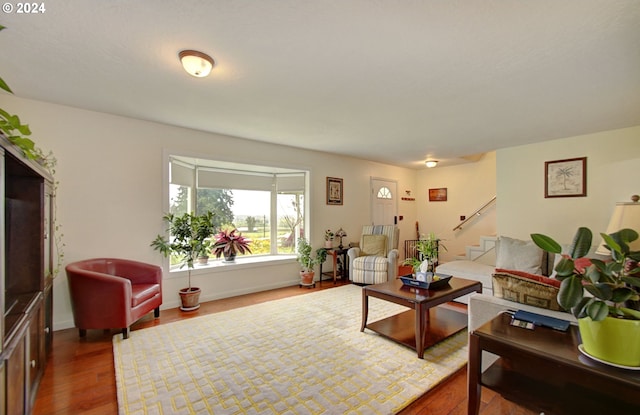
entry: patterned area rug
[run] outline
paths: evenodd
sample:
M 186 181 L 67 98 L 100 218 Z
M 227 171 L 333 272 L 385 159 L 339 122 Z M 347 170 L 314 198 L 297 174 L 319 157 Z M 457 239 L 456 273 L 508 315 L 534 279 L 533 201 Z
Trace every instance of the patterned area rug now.
M 467 360 L 467 332 L 463 331 L 428 349 L 423 360 L 419 359 L 414 351 L 367 330 L 360 332 L 361 316 L 361 286 L 348 285 L 250 306 L 132 332 L 128 341 L 116 334 L 113 341 L 119 411 L 120 415 L 188 414 L 394 414 L 463 366 Z M 369 299 L 369 322 L 402 312 L 407 308 L 374 298 Z

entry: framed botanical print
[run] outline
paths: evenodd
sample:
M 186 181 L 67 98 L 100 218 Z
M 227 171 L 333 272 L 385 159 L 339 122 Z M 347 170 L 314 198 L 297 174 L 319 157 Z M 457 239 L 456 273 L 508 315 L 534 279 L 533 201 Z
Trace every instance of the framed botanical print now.
M 326 177 L 326 205 L 343 205 L 343 178 Z
M 577 158 L 549 161 L 545 162 L 545 198 L 570 197 L 582 197 L 587 195 L 586 184 L 586 157 Z

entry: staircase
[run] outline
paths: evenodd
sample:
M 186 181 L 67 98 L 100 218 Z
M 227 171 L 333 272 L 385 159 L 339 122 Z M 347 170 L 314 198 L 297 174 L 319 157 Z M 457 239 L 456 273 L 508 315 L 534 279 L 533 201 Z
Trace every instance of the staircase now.
M 481 236 L 479 245 L 467 246 L 465 249 L 466 253 L 456 256 L 456 259 L 461 260 L 470 260 L 490 264 L 495 264 L 495 245 L 497 240 L 497 236 Z

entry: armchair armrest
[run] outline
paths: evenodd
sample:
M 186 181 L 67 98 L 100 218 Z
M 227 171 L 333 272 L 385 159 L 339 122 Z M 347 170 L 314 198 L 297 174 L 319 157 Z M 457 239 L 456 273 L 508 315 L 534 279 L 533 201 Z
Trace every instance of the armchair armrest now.
M 352 280 L 353 266 L 353 262 L 360 254 L 360 248 L 358 247 L 353 247 L 348 249 L 347 254 L 349 263 L 348 267 L 349 275 L 349 280 Z

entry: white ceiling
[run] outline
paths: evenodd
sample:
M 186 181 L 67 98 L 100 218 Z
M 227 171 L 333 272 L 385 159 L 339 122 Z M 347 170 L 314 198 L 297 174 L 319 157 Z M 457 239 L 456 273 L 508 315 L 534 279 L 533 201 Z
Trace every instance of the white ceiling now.
M 8 27 L 0 33 L 0 74 L 18 96 L 274 143 L 343 154 L 407 167 L 424 168 L 424 159 L 433 158 L 452 164 L 483 152 L 511 146 L 636 125 L 640 125 L 640 0 L 388 0 L 102 0 L 42 1 L 47 11 L 37 14 L 1 13 L 0 24 Z M 217 63 L 210 77 L 199 79 L 183 73 L 177 54 L 182 49 L 196 49 L 213 56 Z

